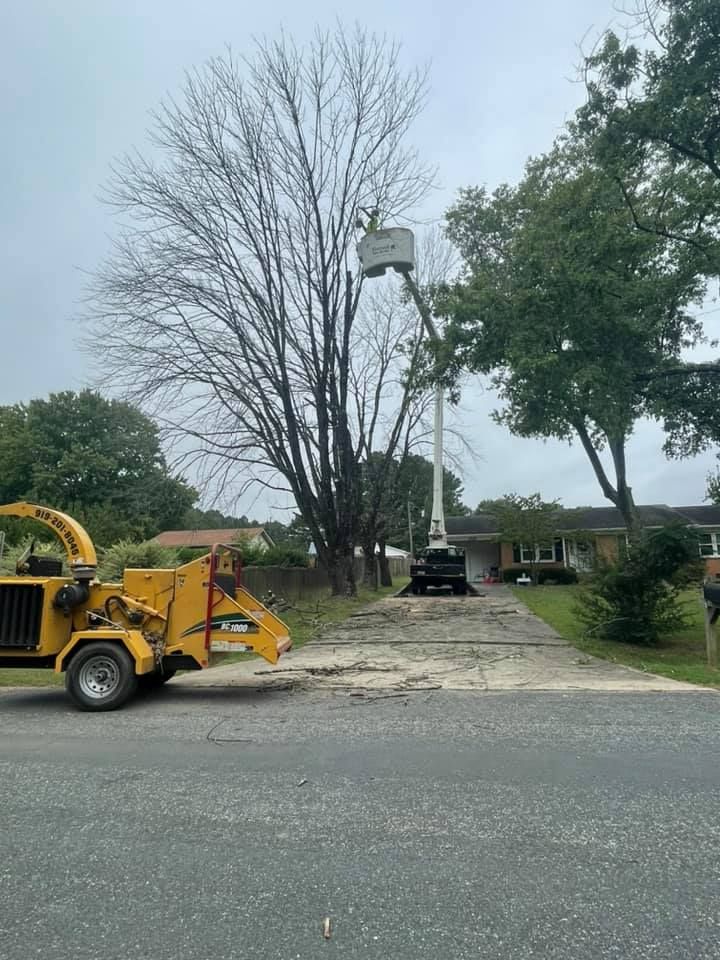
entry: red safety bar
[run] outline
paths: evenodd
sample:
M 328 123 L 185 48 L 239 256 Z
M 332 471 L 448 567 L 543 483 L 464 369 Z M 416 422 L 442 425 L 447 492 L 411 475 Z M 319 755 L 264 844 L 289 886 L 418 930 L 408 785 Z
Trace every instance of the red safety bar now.
M 241 586 L 242 554 L 239 548 L 220 543 L 212 545 L 210 556 L 210 562 L 205 627 L 205 649 L 210 651 L 210 644 L 212 617 L 212 612 L 214 605 L 214 594 L 216 589 L 223 593 L 222 589 L 216 585 L 214 579 L 217 569 L 218 553 L 221 549 L 235 555 L 236 560 L 235 571 L 235 582 L 236 588 Z

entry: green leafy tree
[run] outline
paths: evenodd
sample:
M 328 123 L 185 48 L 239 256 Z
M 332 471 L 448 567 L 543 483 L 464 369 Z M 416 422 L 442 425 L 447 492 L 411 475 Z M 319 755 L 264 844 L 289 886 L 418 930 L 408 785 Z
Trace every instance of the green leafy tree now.
M 497 522 L 500 541 L 530 547 L 532 559 L 528 564 L 533 581 L 537 582 L 536 548 L 544 547 L 553 550 L 555 539 L 560 528 L 563 511 L 559 500 L 544 502 L 539 493 L 523 496 L 512 493 L 496 500 L 483 502 L 476 512 L 490 513 Z
M 416 552 L 428 545 L 428 536 L 432 505 L 433 475 L 433 462 L 417 454 L 410 454 L 395 464 L 392 480 L 389 486 L 386 506 L 385 533 L 388 543 L 403 549 L 410 549 L 409 526 L 413 528 L 413 547 Z M 443 499 L 445 516 L 466 516 L 471 510 L 463 503 L 463 482 L 449 468 L 444 468 Z M 408 504 L 410 523 L 408 522 Z
M 0 409 L 0 460 L 3 464 L 0 493 L 3 502 L 27 499 L 65 510 L 82 522 L 100 545 L 111 543 L 120 538 L 148 538 L 162 530 L 176 525 L 198 495 L 184 480 L 171 476 L 161 448 L 158 429 L 154 422 L 129 404 L 104 398 L 87 389 L 79 393 L 65 392 Z
M 590 137 L 593 149 L 605 168 L 615 176 L 639 228 L 689 243 L 702 254 L 702 270 L 717 273 L 720 268 L 720 246 L 717 239 L 720 222 L 720 5 L 714 0 L 656 0 L 639 5 L 632 30 L 622 39 L 610 29 L 586 61 L 588 103 L 578 112 L 577 129 Z
M 223 529 L 268 526 L 255 519 L 249 519 L 246 515 L 236 516 L 223 513 L 216 509 L 203 510 L 197 507 L 191 507 L 185 513 L 182 519 L 182 529 L 196 530 L 201 529 Z
M 529 162 L 524 178 L 516 187 L 504 185 L 490 195 L 483 189 L 465 190 L 448 215 L 448 232 L 460 249 L 467 267 L 467 281 L 453 290 L 441 292 L 442 307 L 451 317 L 439 359 L 450 379 L 463 367 L 490 375 L 504 405 L 494 416 L 518 436 L 553 437 L 582 444 L 605 497 L 619 509 L 631 538 L 641 529 L 626 466 L 626 444 L 639 417 L 663 415 L 649 385 L 649 375 L 677 364 L 682 350 L 701 339 L 701 324 L 690 316 L 686 307 L 702 298 L 706 284 L 697 274 L 691 249 L 657 234 L 638 231 L 614 179 L 598 168 L 572 140 L 563 140 L 548 155 Z M 607 470 L 600 454 L 608 449 L 613 471 Z
M 639 3 L 630 29 L 621 37 L 610 29 L 586 61 L 588 101 L 578 112 L 573 129 L 588 145 L 594 157 L 619 188 L 637 230 L 660 235 L 664 240 L 688 245 L 698 277 L 720 276 L 720 6 L 716 0 L 656 0 Z M 720 362 L 679 361 L 647 372 L 647 389 L 657 411 L 664 417 L 668 431 L 667 452 L 675 456 L 692 455 L 720 441 L 720 416 L 716 399 L 720 376 Z
M 710 474 L 707 479 L 706 498 L 708 500 L 715 504 L 720 504 L 720 472 L 716 471 L 714 474 Z

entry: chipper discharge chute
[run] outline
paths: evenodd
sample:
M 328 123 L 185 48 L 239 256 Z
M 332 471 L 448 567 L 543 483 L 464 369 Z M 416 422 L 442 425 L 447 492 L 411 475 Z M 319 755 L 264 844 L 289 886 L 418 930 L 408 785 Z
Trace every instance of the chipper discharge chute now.
M 0 667 L 47 667 L 66 674 L 66 690 L 80 709 L 100 711 L 121 707 L 141 684 L 146 687 L 160 686 L 180 670 L 201 670 L 223 654 L 252 651 L 273 664 L 292 646 L 287 626 L 241 586 L 242 551 L 219 543 L 206 555 L 174 569 L 125 569 L 121 583 L 101 583 L 96 579 L 97 557 L 92 541 L 80 524 L 59 511 L 24 502 L 0 506 L 0 515 L 30 518 L 52 529 L 65 547 L 69 575 L 64 575 L 62 562 L 34 554 L 32 548 L 18 561 L 15 576 L 0 576 Z

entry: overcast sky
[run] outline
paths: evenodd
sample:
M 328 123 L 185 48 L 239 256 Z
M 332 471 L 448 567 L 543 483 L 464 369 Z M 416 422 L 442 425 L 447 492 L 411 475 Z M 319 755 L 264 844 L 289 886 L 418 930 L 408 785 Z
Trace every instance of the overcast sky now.
M 114 225 L 96 196 L 114 157 L 134 146 L 143 147 L 149 112 L 165 94 L 179 91 L 184 70 L 231 46 L 239 53 L 250 49 L 253 35 L 274 34 L 281 25 L 301 41 L 316 25 L 332 26 L 338 16 L 401 39 L 407 63 L 431 63 L 432 98 L 413 135 L 416 143 L 439 169 L 442 185 L 424 214 L 439 218 L 459 186 L 517 179 L 528 156 L 545 150 L 582 97 L 582 87 L 573 81 L 581 39 L 609 25 L 614 15 L 611 0 L 506 0 L 502 3 L 365 0 L 364 4 L 305 2 L 246 3 L 236 0 L 121 0 L 7 1 L 0 16 L 0 120 L 2 135 L 0 158 L 0 321 L 2 328 L 0 403 L 23 401 L 56 390 L 83 387 L 91 376 L 91 360 L 78 351 L 75 319 L 83 289 L 83 271 L 91 271 L 104 251 Z M 468 504 L 511 491 L 561 498 L 568 505 L 603 503 L 588 461 L 579 447 L 517 439 L 489 420 L 494 398 L 470 384 L 461 415 L 465 434 L 477 458 L 465 457 L 462 470 Z M 638 503 L 692 504 L 703 501 L 706 474 L 716 464 L 713 453 L 680 463 L 664 460 L 659 427 L 642 424 L 630 446 L 629 470 Z M 249 496 L 236 506 L 239 512 L 275 512 L 276 500 Z M 717 336 L 720 313 L 710 301 L 705 306 L 709 331 Z

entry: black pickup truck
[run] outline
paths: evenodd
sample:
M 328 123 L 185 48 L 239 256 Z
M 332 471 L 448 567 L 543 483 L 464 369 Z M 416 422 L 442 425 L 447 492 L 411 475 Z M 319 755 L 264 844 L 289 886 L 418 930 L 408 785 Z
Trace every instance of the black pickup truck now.
M 411 588 L 413 594 L 424 594 L 428 587 L 450 587 L 453 593 L 463 595 L 467 593 L 466 565 L 464 549 L 453 546 L 446 547 L 427 547 L 410 566 Z

